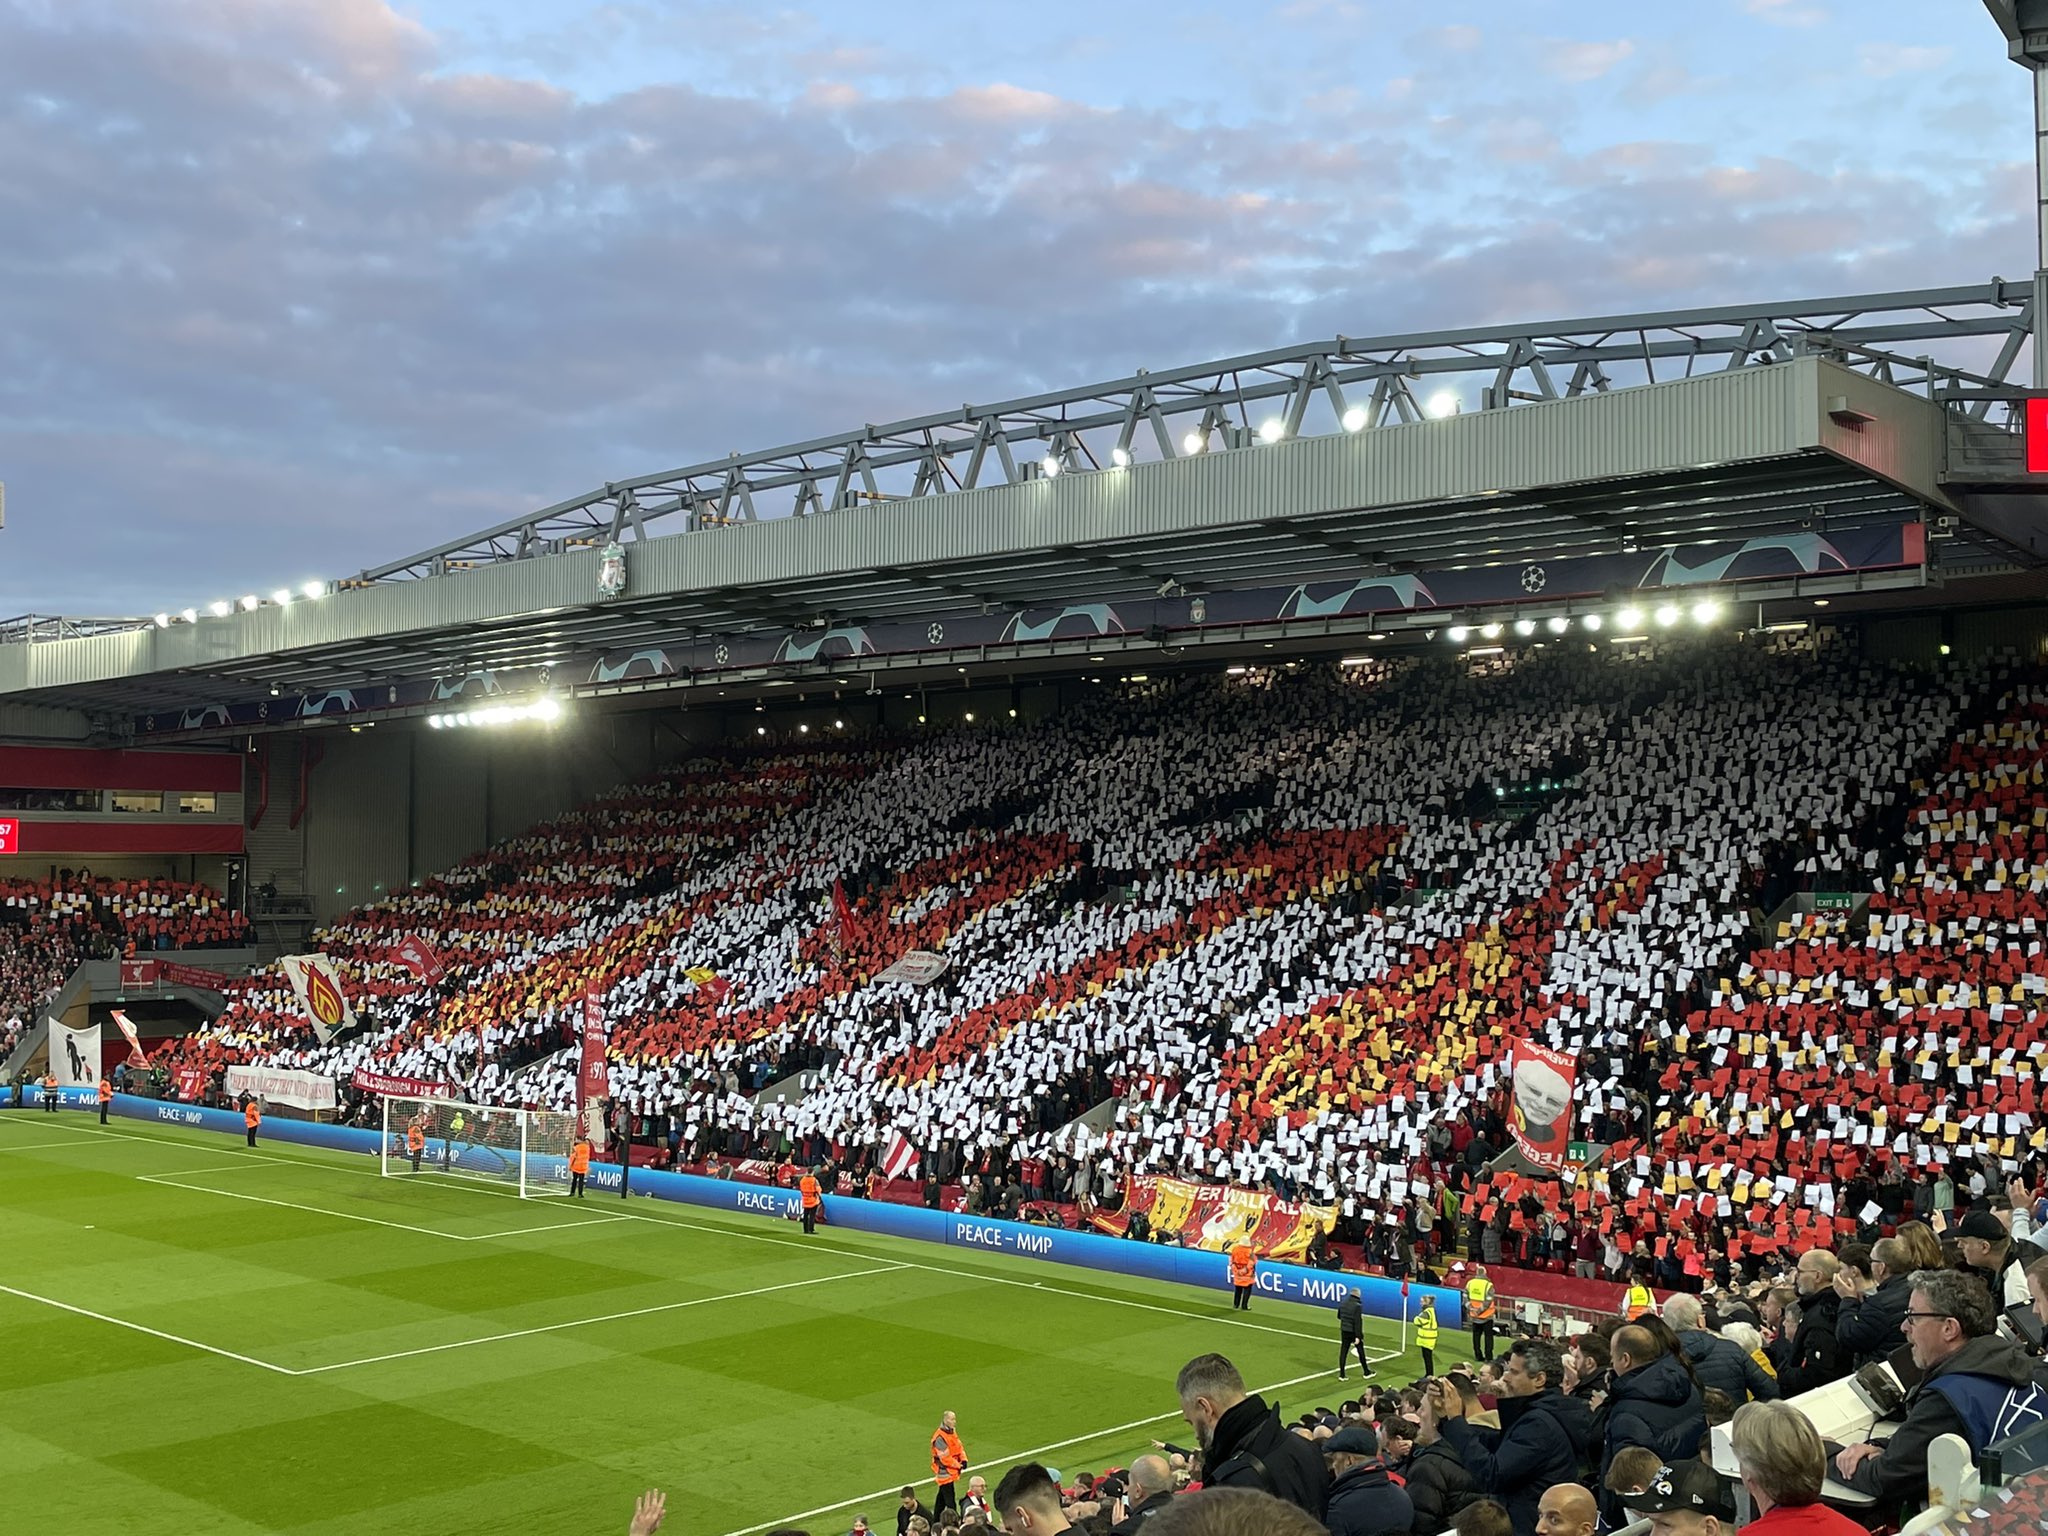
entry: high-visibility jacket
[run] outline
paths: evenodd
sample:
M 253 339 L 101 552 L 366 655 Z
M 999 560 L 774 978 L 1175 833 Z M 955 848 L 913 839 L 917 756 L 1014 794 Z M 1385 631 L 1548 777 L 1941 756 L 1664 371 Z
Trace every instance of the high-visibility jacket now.
M 1491 1322 L 1496 1314 L 1495 1290 L 1492 1282 L 1483 1278 L 1474 1278 L 1466 1283 L 1465 1294 L 1468 1320 L 1472 1322 Z
M 1415 1336 L 1417 1347 L 1422 1349 L 1433 1350 L 1437 1347 L 1439 1336 L 1439 1320 L 1433 1306 L 1423 1310 L 1415 1320 Z
M 104 1077 L 98 1081 L 97 1093 L 99 1102 L 103 1105 L 110 1103 L 113 1093 L 110 1082 Z
M 41 1081 L 42 1090 L 47 1094 L 56 1093 L 58 1086 L 58 1081 L 53 1073 L 47 1073 Z
M 419 1153 L 423 1151 L 425 1146 L 425 1137 L 423 1129 L 417 1123 L 408 1126 L 405 1136 L 405 1144 L 409 1153 Z
M 1231 1250 L 1229 1257 L 1229 1272 L 1232 1285 L 1238 1287 L 1250 1286 L 1254 1283 L 1256 1272 L 1256 1257 L 1254 1248 L 1247 1242 L 1242 1242 Z
M 799 1187 L 801 1206 L 806 1209 L 816 1208 L 820 1203 L 820 1183 L 814 1175 L 807 1173 L 800 1178 Z
M 940 1427 L 935 1433 L 932 1441 L 931 1458 L 935 1481 L 942 1487 L 955 1482 L 968 1463 L 962 1443 L 955 1432 Z
M 585 1139 L 578 1139 L 572 1146 L 569 1162 L 570 1173 L 577 1175 L 587 1175 L 589 1168 L 593 1149 L 591 1143 Z
M 1633 1318 L 1654 1310 L 1656 1306 L 1654 1294 L 1647 1286 L 1637 1283 L 1629 1287 L 1626 1295 L 1624 1310 L 1628 1317 Z
M 260 1126 L 262 1117 L 260 1110 L 253 1100 L 245 1106 L 245 1126 L 249 1129 L 254 1130 Z

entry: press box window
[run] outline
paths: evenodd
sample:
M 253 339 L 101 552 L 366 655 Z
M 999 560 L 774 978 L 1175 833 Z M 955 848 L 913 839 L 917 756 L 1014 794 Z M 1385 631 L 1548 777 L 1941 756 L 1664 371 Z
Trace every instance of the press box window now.
M 30 787 L 0 787 L 0 811 L 83 812 L 97 812 L 100 808 L 100 790 L 34 788 Z
M 176 809 L 180 814 L 197 814 L 208 815 L 215 814 L 217 810 L 217 796 L 212 792 L 184 793 L 178 795 Z
M 109 809 L 116 813 L 141 814 L 162 814 L 164 795 L 160 792 L 112 791 L 109 798 Z

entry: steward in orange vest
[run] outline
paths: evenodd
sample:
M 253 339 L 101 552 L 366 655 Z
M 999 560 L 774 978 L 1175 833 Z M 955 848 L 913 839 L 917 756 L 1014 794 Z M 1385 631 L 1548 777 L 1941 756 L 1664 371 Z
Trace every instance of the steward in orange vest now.
M 959 1476 L 966 1468 L 967 1458 L 956 1430 L 955 1412 L 945 1411 L 931 1444 L 931 1460 L 937 1491 L 932 1510 L 934 1523 L 949 1508 L 958 1509 L 956 1486 Z
M 262 1116 L 257 1100 L 252 1097 L 245 1105 L 244 1114 L 247 1145 L 253 1149 L 257 1143 L 257 1134 L 262 1121 Z
M 806 1234 L 814 1233 L 816 1219 L 821 1206 L 820 1184 L 814 1173 L 807 1170 L 798 1181 L 803 1229 Z
M 1229 1253 L 1229 1273 L 1233 1291 L 1233 1310 L 1249 1310 L 1249 1300 L 1256 1281 L 1256 1253 L 1248 1239 L 1241 1239 Z
M 47 1071 L 41 1082 L 43 1105 L 46 1112 L 55 1113 L 59 1103 L 58 1082 L 53 1072 Z
M 579 1137 L 572 1145 L 568 1164 L 571 1177 L 571 1196 L 584 1199 L 586 1180 L 594 1148 L 587 1137 Z
M 420 1171 L 421 1162 L 426 1145 L 426 1140 L 422 1124 L 416 1119 L 409 1123 L 405 1135 L 405 1147 L 411 1161 L 412 1171 L 416 1173 Z
M 100 1124 L 105 1125 L 108 1121 L 109 1110 L 113 1093 L 110 1081 L 104 1076 L 98 1081 L 97 1090 Z

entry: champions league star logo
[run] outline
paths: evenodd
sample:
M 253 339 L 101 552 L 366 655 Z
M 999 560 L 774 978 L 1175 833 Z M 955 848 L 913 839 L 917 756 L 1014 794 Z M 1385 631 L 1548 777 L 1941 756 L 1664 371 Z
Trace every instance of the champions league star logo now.
M 1512 1107 L 1516 1128 L 1531 1146 L 1544 1151 L 1560 1151 L 1569 1140 L 1565 1118 L 1570 1102 L 1570 1086 L 1561 1074 L 1540 1061 L 1524 1060 L 1517 1065 L 1513 1074 Z

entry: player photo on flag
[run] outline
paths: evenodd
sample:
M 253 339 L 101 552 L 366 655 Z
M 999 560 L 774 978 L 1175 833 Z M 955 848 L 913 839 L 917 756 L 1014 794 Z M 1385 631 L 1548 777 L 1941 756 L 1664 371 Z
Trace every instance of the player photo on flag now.
M 1576 1058 L 1521 1038 L 1514 1042 L 1511 1057 L 1511 1130 L 1520 1152 L 1532 1164 L 1545 1169 L 1562 1169 L 1571 1137 L 1573 1095 L 1577 1069 Z

